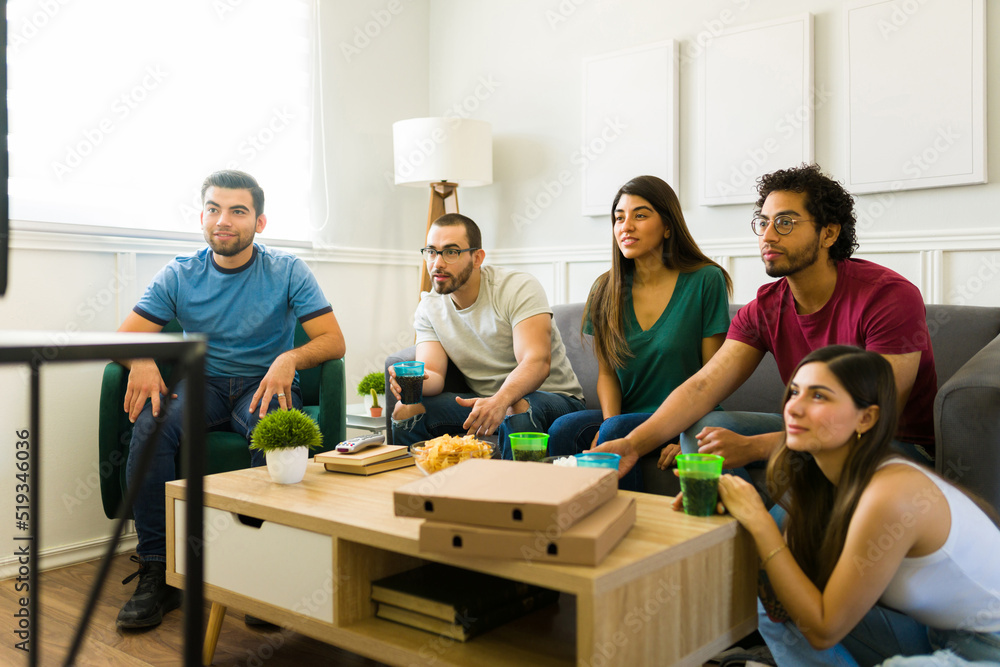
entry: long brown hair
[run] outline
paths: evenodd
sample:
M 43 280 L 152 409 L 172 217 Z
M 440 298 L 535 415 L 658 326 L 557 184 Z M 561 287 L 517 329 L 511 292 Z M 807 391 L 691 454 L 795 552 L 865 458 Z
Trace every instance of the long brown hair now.
M 874 427 L 860 436 L 847 456 L 838 484 L 834 486 L 822 473 L 810 454 L 791 450 L 783 442 L 770 458 L 767 469 L 767 487 L 770 494 L 788 513 L 785 529 L 789 549 L 804 572 L 820 590 L 824 588 L 843 550 L 849 525 L 861 496 L 882 461 L 891 455 L 890 446 L 897 428 L 898 415 L 895 380 L 891 365 L 881 355 L 850 346 L 832 345 L 810 352 L 796 367 L 793 377 L 803 365 L 813 362 L 823 362 L 850 395 L 858 409 L 879 405 L 879 418 Z M 946 482 L 965 495 L 1000 529 L 1000 517 L 994 508 L 983 499 L 956 483 Z M 786 386 L 783 405 L 789 400 L 789 390 Z
M 632 354 L 625 339 L 624 308 L 624 294 L 628 275 L 634 271 L 634 260 L 625 258 L 612 233 L 612 268 L 597 279 L 588 298 L 584 314 L 584 321 L 590 319 L 594 332 L 595 351 L 600 361 L 610 368 L 622 368 Z M 612 228 L 615 221 L 615 212 L 622 195 L 628 194 L 644 198 L 659 215 L 671 233 L 664 241 L 661 258 L 665 267 L 689 273 L 708 265 L 716 266 L 722 271 L 730 298 L 732 294 L 732 282 L 728 273 L 701 251 L 687 228 L 677 195 L 666 182 L 655 176 L 644 175 L 634 178 L 621 187 L 614 199 L 611 209 Z
M 804 572 L 819 589 L 823 589 L 843 549 L 849 524 L 861 496 L 881 462 L 888 456 L 897 425 L 896 387 L 892 367 L 881 355 L 850 346 L 833 345 L 810 352 L 796 367 L 793 378 L 804 364 L 822 361 L 846 390 L 859 410 L 875 405 L 879 406 L 879 416 L 875 426 L 863 434 L 851 447 L 836 487 L 824 476 L 811 454 L 792 450 L 783 442 L 770 459 L 767 470 L 768 491 L 788 512 L 786 536 L 790 551 Z M 790 393 L 786 386 L 782 405 L 788 402 Z

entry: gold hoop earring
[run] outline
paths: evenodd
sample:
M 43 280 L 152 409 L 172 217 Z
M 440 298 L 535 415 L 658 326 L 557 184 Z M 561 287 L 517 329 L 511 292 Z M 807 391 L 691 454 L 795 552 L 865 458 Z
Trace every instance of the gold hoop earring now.
M 856 442 L 859 442 L 862 436 L 862 434 L 859 429 L 856 433 Z

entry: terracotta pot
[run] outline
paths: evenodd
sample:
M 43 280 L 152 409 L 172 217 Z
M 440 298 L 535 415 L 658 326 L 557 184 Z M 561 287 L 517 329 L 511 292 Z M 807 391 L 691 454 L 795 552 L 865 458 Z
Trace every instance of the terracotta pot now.
M 277 449 L 267 452 L 265 456 L 268 470 L 273 481 L 282 484 L 292 484 L 300 482 L 304 476 L 309 456 L 308 447 L 304 447 Z
M 383 407 L 370 407 L 369 409 L 371 417 L 376 418 L 382 416 Z

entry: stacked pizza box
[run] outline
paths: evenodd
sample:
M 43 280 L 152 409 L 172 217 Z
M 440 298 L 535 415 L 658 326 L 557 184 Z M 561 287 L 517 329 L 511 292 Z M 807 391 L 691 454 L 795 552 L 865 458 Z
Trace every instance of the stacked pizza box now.
M 587 565 L 598 565 L 627 534 L 637 518 L 634 497 L 618 494 L 618 471 L 604 468 L 562 467 L 543 463 L 472 459 L 405 485 L 394 491 L 395 515 L 426 519 L 420 526 L 420 550 L 428 553 L 517 559 L 530 561 Z

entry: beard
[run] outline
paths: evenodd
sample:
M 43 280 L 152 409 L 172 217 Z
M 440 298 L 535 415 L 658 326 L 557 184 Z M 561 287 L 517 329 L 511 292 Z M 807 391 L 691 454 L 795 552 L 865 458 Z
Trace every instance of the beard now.
M 785 264 L 781 266 L 771 263 L 765 262 L 765 270 L 768 276 L 775 278 L 786 277 L 812 265 L 817 261 L 820 244 L 820 240 L 818 236 L 814 245 L 805 247 L 795 253 L 788 253 L 783 256 Z
M 447 295 L 456 291 L 465 285 L 468 281 L 472 273 L 474 263 L 470 262 L 466 268 L 461 273 L 456 276 L 453 275 L 447 282 L 439 283 L 432 281 L 432 287 L 435 292 L 443 295 Z
M 227 257 L 235 256 L 242 252 L 252 244 L 255 235 L 251 234 L 245 238 L 239 234 L 234 238 L 227 241 L 221 241 L 207 230 L 204 234 L 206 241 L 214 253 L 220 256 Z

